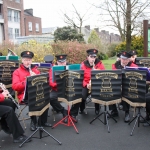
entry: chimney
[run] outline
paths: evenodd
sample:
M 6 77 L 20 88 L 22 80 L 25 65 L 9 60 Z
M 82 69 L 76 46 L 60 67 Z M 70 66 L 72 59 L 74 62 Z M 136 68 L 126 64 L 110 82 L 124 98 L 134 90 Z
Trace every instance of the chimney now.
M 28 13 L 32 16 L 33 16 L 33 9 L 32 8 L 30 9 L 25 9 L 24 11 Z
M 99 32 L 99 28 L 94 28 L 94 29 L 98 34 Z
M 87 25 L 84 27 L 90 31 L 90 25 Z

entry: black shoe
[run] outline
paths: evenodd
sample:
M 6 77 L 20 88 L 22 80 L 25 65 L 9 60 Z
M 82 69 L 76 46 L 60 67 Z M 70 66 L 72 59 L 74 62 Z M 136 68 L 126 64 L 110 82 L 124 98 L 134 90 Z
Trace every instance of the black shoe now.
M 101 110 L 97 109 L 99 110 L 95 109 L 95 114 L 98 115 L 99 115 L 100 111 Z
M 87 114 L 85 110 L 83 110 L 81 111 L 80 109 L 79 114 Z
M 112 118 L 113 117 L 118 117 L 119 115 L 118 116 L 118 111 L 116 110 L 112 110 L 110 114 Z
M 128 112 L 126 112 L 125 115 L 124 122 L 126 122 L 126 123 L 130 121 L 130 116 Z
M 35 131 L 37 127 L 37 125 L 32 122 L 34 121 L 31 121 L 30 125 L 30 129 L 31 131 Z
M 123 105 L 119 104 L 118 108 L 119 106 L 119 110 L 122 110 L 123 109 Z
M 142 125 L 145 127 L 146 127 L 150 126 L 147 122 Z
M 14 139 L 13 140 L 14 143 L 21 143 L 25 141 L 28 137 L 24 135 L 20 136 L 18 138 Z M 31 141 L 31 138 L 29 138 L 26 142 L 26 143 Z
M 74 119 L 72 119 L 76 124 L 78 122 L 78 118 L 77 120 L 76 116 L 71 115 L 71 117 Z
M 49 123 L 47 122 L 41 125 L 44 127 L 51 127 L 53 126 Z

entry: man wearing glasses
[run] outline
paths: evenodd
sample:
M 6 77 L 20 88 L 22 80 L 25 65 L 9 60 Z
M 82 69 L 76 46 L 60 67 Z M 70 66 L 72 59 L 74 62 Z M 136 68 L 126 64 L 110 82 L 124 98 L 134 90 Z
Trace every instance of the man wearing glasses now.
M 94 70 L 105 70 L 105 68 L 101 61 L 97 58 L 97 56 L 98 50 L 94 49 L 89 49 L 85 52 L 87 52 L 87 59 L 81 63 L 81 70 L 84 70 L 83 88 L 82 89 L 82 101 L 80 107 L 80 112 L 78 113 L 82 114 L 85 113 L 84 108 L 85 110 L 85 105 L 86 99 L 90 93 L 91 89 L 91 71 Z M 99 104 L 95 103 L 95 114 L 98 115 L 100 111 L 100 109 Z

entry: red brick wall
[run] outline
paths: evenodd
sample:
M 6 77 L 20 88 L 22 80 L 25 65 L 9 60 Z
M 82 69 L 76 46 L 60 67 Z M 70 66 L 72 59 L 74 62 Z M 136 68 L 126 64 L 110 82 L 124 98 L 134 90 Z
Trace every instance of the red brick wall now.
M 7 8 L 9 7 L 13 9 L 13 8 L 18 9 L 21 11 L 20 14 L 20 32 L 21 36 L 22 36 L 26 35 L 24 33 L 24 13 L 23 4 L 23 0 L 20 0 L 20 3 L 15 2 L 15 0 L 9 1 L 11 0 L 4 0 L 3 3 L 3 9 L 4 23 L 4 28 L 5 40 L 7 41 L 9 40 L 8 35 L 8 23 L 7 12 Z
M 25 21 L 25 34 L 26 36 L 31 35 L 41 35 L 42 33 L 41 18 L 36 17 L 27 15 L 24 15 L 25 19 L 24 23 Z M 29 31 L 29 27 L 28 22 L 32 22 L 32 31 Z M 40 24 L 39 25 L 39 32 L 36 31 L 36 23 Z

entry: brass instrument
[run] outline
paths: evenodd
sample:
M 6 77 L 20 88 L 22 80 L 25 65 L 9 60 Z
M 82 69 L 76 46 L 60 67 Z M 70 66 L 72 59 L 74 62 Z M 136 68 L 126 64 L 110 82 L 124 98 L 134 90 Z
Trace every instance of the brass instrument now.
M 89 93 L 91 93 L 91 80 L 89 81 L 90 87 L 90 88 L 88 92 Z M 95 70 L 95 63 L 93 61 L 93 65 L 92 69 Z
M 30 64 L 29 69 L 30 76 L 32 76 L 36 74 L 32 71 L 31 66 Z

